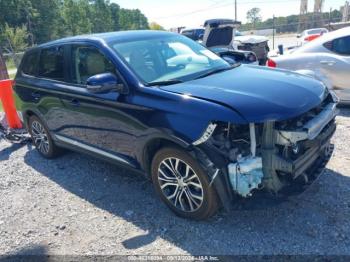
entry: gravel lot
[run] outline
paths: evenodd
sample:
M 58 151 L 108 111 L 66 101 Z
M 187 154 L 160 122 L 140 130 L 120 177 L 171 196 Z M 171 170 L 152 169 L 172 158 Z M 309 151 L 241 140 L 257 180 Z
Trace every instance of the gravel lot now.
M 267 209 L 251 210 L 236 210 L 228 213 L 222 212 L 217 216 L 206 222 L 193 222 L 175 217 L 157 198 L 150 183 L 142 177 L 109 164 L 77 153 L 69 153 L 54 161 L 43 160 L 31 146 L 17 146 L 0 141 L 0 254 L 57 254 L 61 255 L 100 254 L 108 255 L 115 254 L 158 254 L 201 254 L 241 254 L 265 255 L 278 254 L 311 254 L 350 255 L 350 109 L 342 109 L 341 114 L 338 118 L 338 129 L 334 139 L 336 150 L 325 174 L 304 193 L 287 202 Z

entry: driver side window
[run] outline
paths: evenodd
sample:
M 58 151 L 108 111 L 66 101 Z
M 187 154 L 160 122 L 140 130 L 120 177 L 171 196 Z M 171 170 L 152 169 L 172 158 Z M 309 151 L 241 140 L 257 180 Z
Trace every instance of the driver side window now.
M 97 48 L 90 46 L 72 46 L 72 79 L 73 83 L 85 85 L 87 81 L 87 79 L 95 75 L 105 73 L 111 73 L 115 74 L 115 68 L 112 62 L 107 59 Z

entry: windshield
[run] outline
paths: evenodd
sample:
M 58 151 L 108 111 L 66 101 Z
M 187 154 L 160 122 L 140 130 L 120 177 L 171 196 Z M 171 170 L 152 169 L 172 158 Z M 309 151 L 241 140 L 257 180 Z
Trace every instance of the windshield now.
M 122 58 L 141 80 L 148 84 L 170 81 L 186 81 L 194 79 L 206 73 L 221 69 L 230 68 L 229 64 L 214 53 L 197 43 L 181 35 L 171 35 L 169 36 L 158 36 L 147 40 L 143 39 L 132 41 L 111 43 L 110 45 L 116 52 Z

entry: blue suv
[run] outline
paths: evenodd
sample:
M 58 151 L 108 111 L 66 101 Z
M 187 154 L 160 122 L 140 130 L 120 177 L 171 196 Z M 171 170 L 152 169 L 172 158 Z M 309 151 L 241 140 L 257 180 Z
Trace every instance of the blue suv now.
M 46 158 L 56 157 L 65 149 L 87 153 L 141 172 L 151 179 L 156 191 L 167 206 L 180 216 L 193 219 L 205 219 L 214 214 L 220 207 L 229 208 L 234 200 L 268 193 L 280 196 L 301 190 L 317 177 L 331 155 L 330 139 L 335 130 L 336 98 L 321 82 L 292 72 L 239 64 L 231 65 L 201 45 L 183 36 L 167 32 L 141 31 L 131 31 L 72 37 L 55 41 L 38 46 L 27 51 L 17 73 L 14 86 L 23 122 L 28 130 L 39 153 Z

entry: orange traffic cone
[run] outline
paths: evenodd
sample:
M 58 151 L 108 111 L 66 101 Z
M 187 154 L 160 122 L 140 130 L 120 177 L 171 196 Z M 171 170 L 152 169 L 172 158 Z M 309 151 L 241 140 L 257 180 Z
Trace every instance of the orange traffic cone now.
M 5 113 L 6 117 L 9 127 L 14 129 L 18 128 L 18 129 L 22 128 L 22 124 L 18 116 L 15 105 L 12 87 L 12 80 L 8 79 L 6 80 L 0 80 L 0 97 Z

